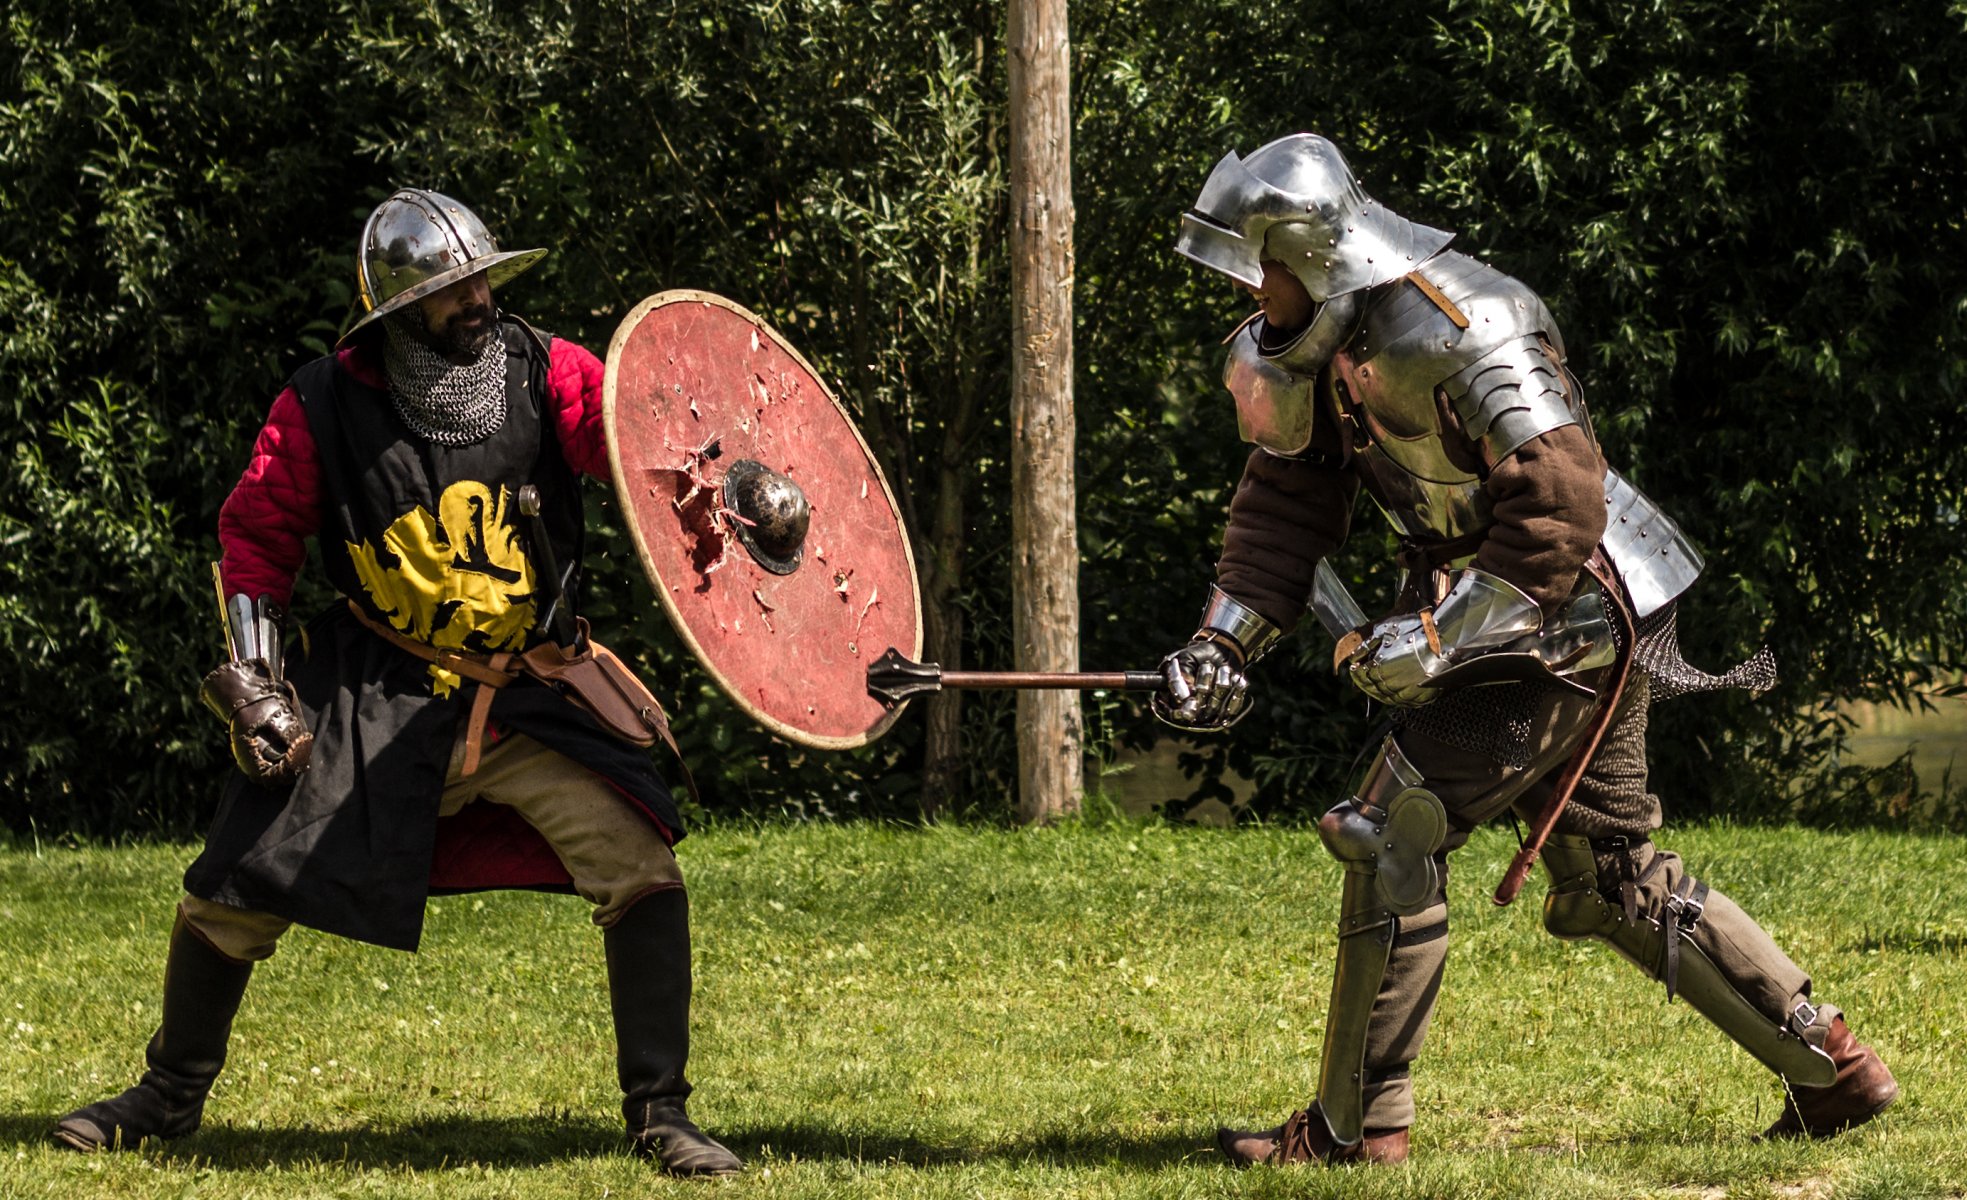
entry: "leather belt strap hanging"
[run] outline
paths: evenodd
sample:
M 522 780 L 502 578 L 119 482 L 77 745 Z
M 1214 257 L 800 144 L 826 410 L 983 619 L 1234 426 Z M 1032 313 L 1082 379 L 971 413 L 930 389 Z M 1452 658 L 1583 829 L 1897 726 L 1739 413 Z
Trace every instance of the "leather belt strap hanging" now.
M 1624 642 L 1608 683 L 1599 690 L 1599 701 L 1584 740 L 1567 762 L 1553 790 L 1531 824 L 1527 840 L 1508 866 L 1491 899 L 1498 907 L 1512 903 L 1526 883 L 1530 871 L 1600 745 L 1623 696 L 1634 655 L 1634 625 L 1622 599 L 1622 586 L 1600 549 L 1595 550 L 1584 566 L 1602 586 L 1608 618 L 1620 623 Z
M 1664 943 L 1661 977 L 1666 990 L 1667 999 L 1670 1003 L 1676 996 L 1680 940 L 1694 932 L 1702 916 L 1709 889 L 1708 884 L 1686 875 L 1668 895 L 1660 921 Z
M 701 797 L 659 703 L 612 652 L 589 637 L 582 637 L 586 650 L 571 656 L 563 647 L 547 642 L 521 654 L 502 652 L 483 655 L 434 647 L 410 638 L 373 619 L 351 599 L 348 609 L 361 625 L 399 650 L 479 683 L 467 719 L 461 776 L 473 775 L 479 763 L 493 693 L 523 676 L 538 680 L 593 716 L 603 729 L 636 745 L 648 746 L 660 739 L 671 752 L 690 796 L 701 804 Z

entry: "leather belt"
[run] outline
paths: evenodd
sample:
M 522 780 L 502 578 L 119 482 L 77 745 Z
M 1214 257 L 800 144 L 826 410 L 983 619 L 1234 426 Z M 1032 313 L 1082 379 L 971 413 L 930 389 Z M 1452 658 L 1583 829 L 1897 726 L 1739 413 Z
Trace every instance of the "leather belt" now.
M 369 616 L 351 599 L 348 610 L 362 626 L 401 651 L 478 683 L 467 718 L 461 777 L 470 777 L 478 767 L 493 693 L 522 677 L 533 677 L 593 715 L 604 730 L 644 747 L 660 739 L 674 755 L 687 790 L 700 803 L 700 795 L 660 705 L 609 650 L 587 637 L 585 653 L 570 658 L 562 648 L 548 644 L 522 654 L 510 652 L 484 654 L 437 648 L 408 637 Z

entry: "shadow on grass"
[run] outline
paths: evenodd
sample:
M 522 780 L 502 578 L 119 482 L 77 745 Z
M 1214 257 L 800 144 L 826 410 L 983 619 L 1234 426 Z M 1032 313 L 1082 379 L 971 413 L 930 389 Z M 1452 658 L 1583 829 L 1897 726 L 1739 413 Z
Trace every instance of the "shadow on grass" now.
M 203 1162 L 222 1169 L 244 1169 L 344 1162 L 349 1168 L 406 1167 L 422 1170 L 471 1164 L 499 1167 L 537 1166 L 563 1160 L 626 1152 L 627 1142 L 616 1125 L 595 1119 L 532 1117 L 487 1118 L 458 1115 L 383 1127 L 356 1125 L 344 1128 L 274 1127 L 256 1129 L 229 1125 L 223 1117 L 209 1119 L 197 1133 L 180 1140 L 148 1146 L 141 1152 L 161 1163 Z M 0 1143 L 50 1144 L 49 1134 L 60 1115 L 0 1115 Z
M 1907 931 L 1888 931 L 1875 933 L 1845 945 L 1842 949 L 1846 954 L 1860 954 L 1879 951 L 1894 951 L 1908 953 L 1934 955 L 1957 955 L 1967 950 L 1967 932 L 1922 929 Z
M 390 1126 L 248 1128 L 211 1120 L 195 1135 L 141 1151 L 159 1163 L 193 1163 L 238 1171 L 336 1162 L 354 1170 L 397 1168 L 430 1170 L 467 1165 L 507 1168 L 544 1166 L 559 1161 L 627 1154 L 627 1141 L 615 1123 L 585 1118 L 456 1116 Z M 1199 1133 L 1177 1132 L 1141 1137 L 1086 1131 L 1047 1133 L 988 1145 L 940 1144 L 909 1136 L 805 1124 L 784 1124 L 711 1130 L 747 1160 L 762 1159 L 886 1163 L 925 1168 L 993 1162 L 1061 1165 L 1117 1164 L 1140 1169 L 1161 1169 L 1192 1158 L 1213 1158 L 1213 1146 Z M 47 1144 L 59 1114 L 0 1115 L 0 1144 Z
M 1063 1166 L 1116 1164 L 1141 1169 L 1161 1169 L 1194 1158 L 1209 1159 L 1216 1154 L 1212 1139 L 1201 1131 L 1174 1131 L 1142 1137 L 1093 1130 L 1050 1132 L 984 1145 L 939 1144 L 917 1138 L 804 1124 L 733 1128 L 727 1141 L 743 1155 L 814 1160 L 842 1160 L 924 1167 L 973 1164 L 992 1161 L 1018 1164 L 1049 1163 Z

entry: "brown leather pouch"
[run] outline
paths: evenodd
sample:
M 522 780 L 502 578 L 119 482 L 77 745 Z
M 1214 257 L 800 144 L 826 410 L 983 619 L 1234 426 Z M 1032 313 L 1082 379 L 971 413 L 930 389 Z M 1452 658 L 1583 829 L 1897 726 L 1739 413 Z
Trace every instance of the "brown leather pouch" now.
M 650 746 L 660 739 L 669 741 L 668 720 L 658 701 L 612 651 L 587 636 L 584 620 L 580 627 L 587 651 L 577 657 L 556 643 L 543 643 L 517 657 L 521 671 L 559 692 L 592 715 L 609 733 L 640 746 Z
M 543 643 L 516 658 L 520 671 L 561 693 L 564 697 L 590 713 L 605 730 L 633 744 L 648 747 L 660 739 L 676 757 L 678 769 L 691 796 L 700 801 L 699 791 L 670 729 L 668 719 L 656 698 L 614 653 L 588 636 L 584 619 L 577 623 L 587 652 L 575 657 L 569 650 L 551 642 Z

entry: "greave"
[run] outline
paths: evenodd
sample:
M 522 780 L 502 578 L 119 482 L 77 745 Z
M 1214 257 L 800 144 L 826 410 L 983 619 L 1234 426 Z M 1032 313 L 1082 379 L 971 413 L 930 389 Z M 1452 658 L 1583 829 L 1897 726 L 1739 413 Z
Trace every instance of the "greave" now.
M 1605 942 L 1654 979 L 1669 983 L 1669 1000 L 1676 992 L 1727 1036 L 1777 1074 L 1799 1086 L 1825 1086 L 1835 1078 L 1836 1068 L 1821 1044 L 1836 1010 L 1797 998 L 1781 1020 L 1768 1013 L 1738 987 L 1700 944 L 1713 929 L 1725 928 L 1732 944 L 1768 943 L 1767 935 L 1725 896 L 1683 874 L 1662 901 L 1633 905 L 1633 913 L 1607 900 L 1601 890 L 1595 855 L 1590 839 L 1577 835 L 1553 835 L 1542 854 L 1553 883 L 1544 903 L 1545 928 L 1562 939 L 1593 938 Z M 1770 942 L 1767 955 L 1788 962 Z
M 252 964 L 223 956 L 195 935 L 180 915 L 172 930 L 165 973 L 162 1022 L 145 1050 L 148 1069 L 136 1085 L 117 1096 L 73 1112 L 59 1122 L 53 1136 L 64 1145 L 81 1150 L 133 1147 L 148 1137 L 175 1138 L 194 1132 L 201 1122 L 203 1104 L 224 1063 L 231 1026 L 252 971 Z
M 1317 1107 L 1338 1147 L 1352 1147 L 1365 1135 L 1366 1060 L 1374 1015 L 1404 918 L 1418 918 L 1441 902 L 1441 875 L 1435 856 L 1447 833 L 1445 808 L 1390 737 L 1354 797 L 1328 811 L 1318 825 L 1323 844 L 1346 868 L 1340 906 L 1339 938 L 1320 1074 Z
M 1342 890 L 1340 929 L 1318 1086 L 1318 1105 L 1334 1141 L 1344 1147 L 1358 1142 L 1364 1133 L 1363 1109 L 1364 1061 L 1372 1012 L 1384 978 L 1397 928 L 1396 918 L 1372 900 L 1373 876 L 1349 863 Z

